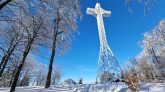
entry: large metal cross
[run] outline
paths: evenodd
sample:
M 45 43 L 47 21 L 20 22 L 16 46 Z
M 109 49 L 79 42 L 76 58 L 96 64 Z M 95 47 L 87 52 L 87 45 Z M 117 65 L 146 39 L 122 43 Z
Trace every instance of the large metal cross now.
M 101 81 L 102 76 L 103 77 L 104 77 L 102 81 L 99 82 L 103 83 L 105 82 L 110 79 L 107 78 L 109 78 L 109 74 L 115 72 L 116 68 L 118 67 L 118 63 L 108 44 L 107 43 L 105 31 L 103 19 L 104 16 L 107 17 L 111 15 L 111 12 L 109 11 L 107 11 L 101 8 L 99 3 L 96 3 L 96 4 L 95 8 L 87 8 L 87 14 L 89 14 L 95 16 L 97 20 L 98 29 L 99 33 L 100 45 L 100 50 L 98 64 L 98 73 L 97 78 L 99 77 Z

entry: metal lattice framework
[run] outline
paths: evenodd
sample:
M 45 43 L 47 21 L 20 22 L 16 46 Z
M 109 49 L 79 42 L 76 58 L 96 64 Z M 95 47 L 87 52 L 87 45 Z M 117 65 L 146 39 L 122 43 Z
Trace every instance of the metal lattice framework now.
M 100 42 L 100 50 L 98 63 L 98 67 L 97 78 L 99 78 L 101 83 L 103 83 L 109 80 L 108 78 L 111 76 L 108 74 L 113 73 L 114 73 L 118 70 L 121 71 L 121 69 L 117 61 L 108 44 L 107 43 L 105 31 L 103 19 L 103 16 L 107 17 L 111 15 L 111 12 L 109 11 L 107 11 L 101 8 L 99 3 L 96 3 L 96 4 L 95 8 L 87 8 L 87 14 L 89 14 L 95 16 L 97 20 L 98 29 Z

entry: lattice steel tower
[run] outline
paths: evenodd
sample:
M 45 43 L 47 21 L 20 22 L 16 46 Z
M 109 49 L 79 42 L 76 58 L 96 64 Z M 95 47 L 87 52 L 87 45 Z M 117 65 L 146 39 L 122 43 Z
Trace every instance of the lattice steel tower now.
M 107 11 L 101 8 L 99 3 L 96 3 L 96 4 L 95 8 L 87 8 L 87 14 L 89 14 L 95 16 L 97 20 L 98 30 L 100 42 L 100 50 L 98 62 L 98 66 L 97 79 L 99 78 L 100 80 L 99 82 L 103 83 L 110 80 L 109 78 L 112 76 L 112 73 L 116 73 L 118 71 L 116 70 L 121 71 L 121 69 L 117 61 L 108 44 L 107 43 L 105 31 L 103 19 L 103 16 L 107 17 L 111 15 L 111 12 L 109 11 Z

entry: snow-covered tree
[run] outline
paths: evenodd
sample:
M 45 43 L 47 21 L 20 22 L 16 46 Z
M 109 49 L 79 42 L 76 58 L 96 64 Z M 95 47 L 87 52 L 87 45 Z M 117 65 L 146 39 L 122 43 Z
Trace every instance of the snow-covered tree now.
M 52 73 L 52 79 L 51 84 L 54 85 L 59 83 L 61 79 L 62 75 L 62 70 L 60 66 L 58 65 L 54 65 Z
M 147 55 L 148 54 L 150 56 L 153 63 L 158 63 L 159 61 L 156 55 L 156 50 L 155 52 L 156 48 L 156 42 L 158 42 L 154 39 L 153 35 L 147 32 L 145 33 L 144 34 L 144 38 L 140 45 L 141 45 L 142 49 L 143 47 L 144 53 L 145 51 Z
M 160 45 L 163 45 L 165 42 L 165 20 L 164 19 L 160 21 L 159 25 L 158 25 L 152 30 L 153 34 L 153 35 L 157 41 L 158 41 Z
M 165 78 L 164 75 L 165 77 L 165 57 L 164 59 L 165 55 L 165 20 L 164 19 L 159 22 L 159 23 L 152 31 L 153 36 L 156 41 L 156 45 L 157 49 L 156 48 L 157 53 L 156 53 L 159 60 L 159 62 L 156 66 L 156 67 L 159 72 L 159 74 L 161 79 Z
M 50 11 L 49 12 L 52 18 L 52 26 L 53 26 L 51 39 L 52 43 L 51 52 L 51 56 L 49 66 L 48 72 L 47 79 L 45 87 L 46 88 L 50 87 L 51 80 L 52 68 L 54 60 L 55 54 L 55 53 L 59 53 L 62 54 L 70 47 L 73 36 L 74 33 L 77 28 L 77 20 L 80 16 L 80 4 L 79 0 L 42 0 L 46 6 L 47 7 L 48 7 Z
M 134 61 L 136 61 L 136 65 L 130 64 L 129 67 L 132 66 L 134 67 L 131 67 L 135 70 L 139 77 L 142 82 L 161 82 L 165 81 L 164 79 L 165 73 L 165 54 L 164 50 L 165 46 L 164 42 L 165 26 L 165 21 L 163 20 L 161 20 L 159 24 L 151 31 L 149 32 L 145 32 L 144 35 L 144 39 L 140 42 L 140 46 L 141 46 L 143 50 L 142 51 L 139 55 L 137 55 Z
M 45 35 L 47 35 L 49 31 L 47 31 L 48 25 L 49 27 L 49 22 L 46 21 L 48 21 L 46 17 L 48 13 L 34 12 L 36 8 L 37 7 L 32 7 L 31 3 L 20 0 L 18 3 L 19 5 L 17 9 L 18 9 L 16 13 L 17 17 L 15 21 L 20 28 L 21 30 L 20 32 L 24 39 L 22 42 L 23 54 L 20 61 L 14 77 L 14 79 L 11 86 L 11 90 L 9 91 L 14 91 L 20 74 L 23 67 L 25 63 L 25 61 L 27 57 L 28 56 L 30 51 L 31 51 L 36 47 L 42 43 L 46 42 L 47 36 Z
M 18 46 L 21 39 L 19 36 L 19 35 L 18 31 L 15 31 L 19 29 L 16 29 L 13 27 L 10 28 L 9 26 L 8 28 L 4 29 L 4 31 L 0 31 L 4 33 L 1 34 L 1 39 L 2 43 L 1 43 L 0 47 L 4 54 L 2 54 L 2 58 L 0 64 L 0 77 L 1 77 L 9 60 L 10 59 L 11 61 L 11 58 L 14 54 L 14 50 L 15 52 L 17 48 L 18 50 Z M 7 29 L 9 30 L 6 30 Z
M 36 59 L 33 59 L 31 55 L 29 55 L 26 60 L 21 72 L 19 78 L 18 82 L 18 86 L 29 86 L 30 84 L 33 80 L 32 80 L 34 76 L 36 67 L 36 63 L 38 63 L 34 60 Z
M 33 79 L 32 85 L 40 86 L 44 86 L 46 81 L 46 76 L 47 74 L 46 67 L 47 69 L 46 65 L 38 62 L 36 62 L 36 66 L 34 72 L 33 76 L 34 74 Z

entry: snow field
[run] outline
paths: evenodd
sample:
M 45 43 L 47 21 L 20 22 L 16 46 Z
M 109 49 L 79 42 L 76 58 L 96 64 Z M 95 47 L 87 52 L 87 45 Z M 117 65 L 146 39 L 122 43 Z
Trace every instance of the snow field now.
M 106 84 L 92 84 L 74 85 L 75 84 L 71 85 L 61 85 L 63 84 L 59 85 L 51 86 L 50 88 L 46 89 L 43 87 L 38 86 L 26 87 L 17 87 L 15 92 L 131 92 L 131 90 L 126 87 L 128 86 L 124 83 L 108 83 Z M 165 82 L 164 84 L 162 83 L 145 83 L 147 84 L 142 84 L 140 87 L 140 92 L 165 92 Z M 9 92 L 10 88 L 0 88 L 0 92 Z

